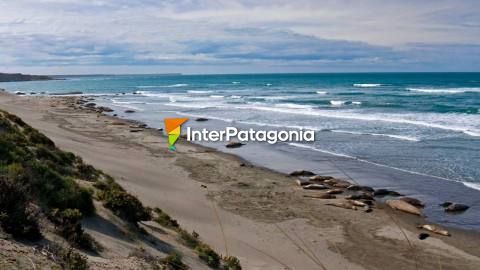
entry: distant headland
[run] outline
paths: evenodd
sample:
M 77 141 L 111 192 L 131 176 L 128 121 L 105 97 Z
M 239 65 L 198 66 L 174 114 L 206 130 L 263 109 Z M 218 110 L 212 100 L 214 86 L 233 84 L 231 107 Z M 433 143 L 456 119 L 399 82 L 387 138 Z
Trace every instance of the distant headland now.
M 30 75 L 18 73 L 0 73 L 0 82 L 6 82 L 25 81 L 30 81 L 49 80 L 55 80 L 55 78 L 49 76 L 41 75 Z

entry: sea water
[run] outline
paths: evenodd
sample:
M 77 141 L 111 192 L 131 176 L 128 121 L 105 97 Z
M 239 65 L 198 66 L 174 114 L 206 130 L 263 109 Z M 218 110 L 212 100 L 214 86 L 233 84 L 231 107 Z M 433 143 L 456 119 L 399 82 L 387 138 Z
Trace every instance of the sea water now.
M 449 181 L 461 183 L 468 190 L 480 190 L 480 73 L 336 73 L 332 74 L 260 74 L 238 75 L 125 75 L 61 76 L 64 80 L 30 82 L 0 83 L 0 87 L 13 92 L 18 91 L 51 94 L 79 91 L 89 95 L 97 95 L 97 103 L 112 107 L 119 115 L 144 121 L 153 127 L 163 127 L 163 117 L 179 116 L 192 118 L 205 117 L 212 121 L 190 124 L 199 127 L 207 125 L 211 128 L 229 126 L 262 129 L 309 129 L 315 131 L 315 143 L 280 143 L 273 146 L 263 144 L 256 148 L 277 156 L 275 163 L 287 162 L 288 157 L 294 156 L 295 166 L 303 166 L 319 171 L 321 162 L 330 156 L 343 159 L 345 164 L 355 161 L 356 168 L 373 167 L 369 171 L 386 170 L 408 173 L 401 176 L 389 174 L 378 178 L 390 177 L 393 183 L 402 183 L 415 189 L 430 181 L 414 179 L 431 179 L 433 186 Z M 246 157 L 254 158 L 260 154 L 248 154 L 247 149 L 239 151 Z M 121 114 L 126 109 L 136 110 L 135 114 Z M 256 160 L 262 165 L 275 165 Z M 429 187 L 433 193 L 438 192 L 434 187 Z

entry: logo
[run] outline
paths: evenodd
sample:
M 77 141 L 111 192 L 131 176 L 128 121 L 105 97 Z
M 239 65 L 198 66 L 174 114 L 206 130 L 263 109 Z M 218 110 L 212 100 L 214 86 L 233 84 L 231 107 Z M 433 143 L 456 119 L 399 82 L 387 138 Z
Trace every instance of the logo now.
M 176 142 L 180 136 L 181 132 L 181 125 L 187 121 L 188 121 L 188 118 L 166 118 L 164 119 L 166 131 L 168 136 L 169 148 L 169 150 L 174 151 L 176 151 L 175 144 Z

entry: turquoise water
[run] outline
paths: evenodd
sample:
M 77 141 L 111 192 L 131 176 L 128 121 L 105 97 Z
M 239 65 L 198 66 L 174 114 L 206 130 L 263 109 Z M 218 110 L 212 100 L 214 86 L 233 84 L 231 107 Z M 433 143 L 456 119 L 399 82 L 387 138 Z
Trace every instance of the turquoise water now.
M 208 117 L 226 125 L 262 126 L 269 129 L 288 128 L 307 128 L 316 130 L 316 142 L 308 144 L 292 144 L 280 146 L 310 152 L 309 159 L 317 153 L 328 153 L 402 170 L 438 177 L 439 179 L 459 181 L 471 188 L 480 188 L 480 73 L 367 73 L 363 74 L 269 74 L 247 75 L 172 75 L 72 76 L 56 81 L 0 83 L 0 87 L 9 90 L 50 94 L 74 91 L 99 95 L 97 102 L 108 105 L 120 112 L 128 108 L 136 110 L 137 114 L 129 116 L 141 119 L 154 126 L 161 126 L 164 115 L 171 113 L 193 117 Z

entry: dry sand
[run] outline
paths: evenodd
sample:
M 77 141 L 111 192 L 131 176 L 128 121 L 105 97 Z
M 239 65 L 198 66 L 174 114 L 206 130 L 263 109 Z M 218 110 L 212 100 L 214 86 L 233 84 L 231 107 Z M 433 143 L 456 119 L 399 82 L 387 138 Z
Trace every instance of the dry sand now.
M 159 131 L 147 129 L 137 132 L 130 132 L 132 122 L 74 108 L 75 97 L 20 97 L 2 93 L 0 97 L 0 108 L 20 116 L 23 120 L 48 136 L 62 149 L 80 155 L 87 162 L 115 177 L 120 184 L 148 206 L 162 208 L 190 231 L 195 230 L 205 242 L 214 247 L 219 253 L 235 255 L 239 258 L 244 269 L 449 269 L 480 269 L 480 238 L 479 233 L 451 230 L 453 237 L 433 236 L 422 241 L 418 239 L 419 230 L 415 228 L 415 224 L 424 222 L 421 218 L 413 217 L 379 206 L 369 213 L 332 207 L 325 205 L 329 200 L 306 198 L 302 195 L 320 193 L 316 191 L 305 191 L 296 186 L 293 178 L 262 168 L 251 166 L 240 166 L 244 161 L 232 155 L 222 153 L 183 141 L 178 142 L 176 153 L 168 153 L 166 139 Z

